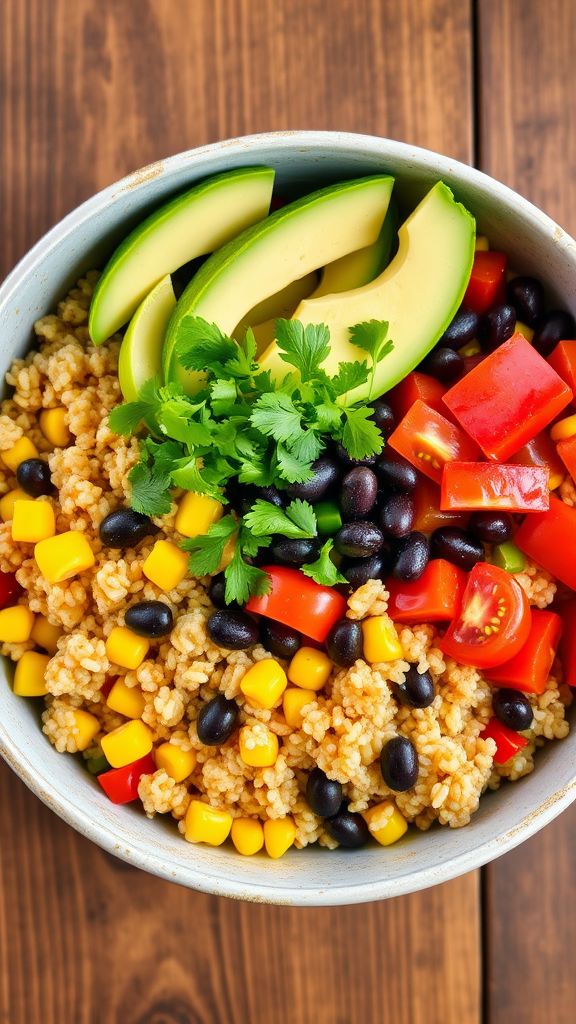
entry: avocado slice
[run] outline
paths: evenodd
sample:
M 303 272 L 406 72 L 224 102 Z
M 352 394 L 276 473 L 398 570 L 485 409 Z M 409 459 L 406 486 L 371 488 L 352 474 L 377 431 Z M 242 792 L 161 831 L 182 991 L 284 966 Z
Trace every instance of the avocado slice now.
M 305 299 L 295 311 L 294 318 L 304 323 L 326 324 L 330 330 L 331 352 L 322 367 L 333 375 L 341 361 L 366 360 L 366 353 L 349 341 L 349 327 L 372 319 L 389 321 L 388 337 L 394 342 L 394 349 L 380 363 L 372 380 L 348 393 L 347 400 L 369 401 L 391 389 L 418 364 L 433 347 L 453 318 L 461 302 L 471 273 L 475 243 L 475 219 L 461 204 L 456 202 L 450 189 L 442 182 L 437 182 L 399 229 L 399 249 L 392 262 L 373 282 L 361 288 L 337 294 Z M 269 369 L 280 380 L 287 372 L 275 341 L 260 359 L 261 369 Z
M 153 377 L 161 375 L 161 361 L 163 340 L 169 318 L 176 304 L 176 300 L 170 275 L 165 275 L 146 297 L 135 312 L 123 338 L 120 350 L 118 369 L 119 382 L 125 401 L 129 402 L 138 400 L 140 389 L 145 382 Z
M 398 227 L 398 216 L 396 204 L 391 200 L 380 234 L 372 245 L 348 254 L 323 267 L 317 288 L 309 295 L 304 297 L 313 298 L 358 288 L 372 281 L 387 265 L 390 259 Z
M 159 208 L 136 227 L 113 253 L 98 282 L 92 298 L 89 315 L 89 333 L 94 344 L 101 344 L 125 324 L 154 285 L 165 275 L 173 272 L 194 258 L 212 252 L 251 225 L 265 217 L 268 213 L 274 180 L 274 170 L 266 167 L 247 167 L 211 177 Z
M 347 253 L 371 244 L 377 239 L 387 210 L 394 181 L 391 176 L 373 176 L 333 185 L 308 195 L 282 208 L 264 220 L 245 231 L 211 256 L 203 265 L 180 297 L 168 326 L 163 356 L 165 381 L 179 380 L 191 394 L 201 383 L 202 375 L 186 372 L 177 360 L 175 348 L 184 318 L 190 315 L 199 316 L 210 322 L 216 322 L 223 332 L 230 334 L 248 311 L 267 297 L 284 288 L 291 282 Z
M 260 302 L 247 313 L 233 331 L 232 336 L 238 341 L 242 341 L 248 327 L 252 327 L 257 340 L 269 328 L 272 332 L 265 345 L 260 347 L 258 351 L 263 351 L 267 344 L 274 339 L 274 323 L 277 318 L 289 318 L 302 300 L 314 293 L 315 288 L 318 283 L 318 273 L 313 271 L 299 279 L 291 282 L 284 288 Z

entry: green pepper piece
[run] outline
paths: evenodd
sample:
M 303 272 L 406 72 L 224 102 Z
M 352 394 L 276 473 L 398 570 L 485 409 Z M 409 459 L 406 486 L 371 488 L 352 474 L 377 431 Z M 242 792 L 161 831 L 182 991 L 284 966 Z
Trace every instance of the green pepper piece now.
M 525 557 L 518 547 L 510 541 L 494 546 L 492 554 L 492 563 L 510 573 L 518 573 L 524 571 L 525 567 Z
M 85 763 L 88 771 L 93 775 L 97 775 L 108 770 L 110 766 L 103 752 L 99 752 L 86 759 Z
M 327 500 L 319 502 L 314 506 L 317 522 L 319 534 L 325 536 L 332 536 L 338 532 L 342 525 L 342 520 L 340 511 L 337 505 L 334 501 Z

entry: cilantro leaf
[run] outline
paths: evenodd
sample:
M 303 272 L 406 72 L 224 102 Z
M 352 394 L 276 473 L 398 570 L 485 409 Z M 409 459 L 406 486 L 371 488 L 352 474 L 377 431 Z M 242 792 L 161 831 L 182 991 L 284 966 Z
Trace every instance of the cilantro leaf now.
M 129 480 L 131 484 L 131 505 L 134 510 L 148 516 L 160 516 L 168 514 L 171 508 L 171 498 L 168 491 L 169 477 L 165 472 L 149 467 L 145 462 L 138 462 L 129 473 Z
M 291 455 L 304 464 L 309 464 L 313 462 L 317 459 L 324 447 L 324 443 L 319 438 L 313 431 L 308 429 L 293 443 L 289 445 Z
M 312 471 L 309 465 L 303 463 L 297 458 L 282 444 L 277 444 L 276 457 L 280 479 L 292 483 L 302 483 L 308 481 L 313 475 Z
M 339 427 L 342 416 L 342 410 L 340 406 L 330 400 L 325 396 L 323 401 L 315 406 L 314 413 L 317 426 L 321 432 L 331 433 Z
M 190 553 L 189 569 L 193 576 L 204 576 L 217 571 L 222 559 L 225 547 L 229 541 L 238 531 L 238 523 L 232 515 L 227 515 L 217 522 L 211 525 L 207 534 L 187 539 L 181 543 L 182 549 Z
M 210 384 L 211 409 L 215 416 L 232 415 L 236 406 L 237 398 L 236 383 L 230 379 L 217 379 Z
M 247 514 L 243 518 L 244 524 L 254 536 L 260 537 L 272 534 L 277 534 L 294 539 L 306 539 L 315 537 L 317 533 L 316 517 L 312 507 L 308 502 L 296 499 L 289 504 L 284 510 L 263 499 L 258 499 Z
M 305 326 L 298 320 L 277 319 L 275 323 L 275 334 L 280 356 L 283 360 L 297 369 L 303 382 L 313 379 L 318 373 L 320 367 L 330 353 L 329 331 L 325 324 L 309 324 Z
M 352 460 L 361 460 L 371 455 L 381 453 L 383 446 L 382 436 L 376 425 L 370 418 L 373 410 L 369 407 L 353 408 L 344 408 L 346 421 L 342 436 L 342 442 Z
M 333 586 L 338 583 L 348 583 L 347 579 L 340 572 L 330 557 L 330 553 L 333 547 L 333 539 L 329 538 L 322 547 L 318 559 L 314 562 L 304 565 L 301 570 L 305 574 L 321 585 L 329 586 Z
M 209 495 L 217 500 L 222 500 L 222 494 L 219 484 L 226 481 L 225 473 L 222 480 L 210 481 L 198 466 L 196 456 L 187 458 L 178 460 L 172 467 L 171 478 L 173 485 L 188 490 Z M 214 474 L 218 479 L 219 473 Z
M 118 435 L 127 436 L 131 435 L 140 425 L 145 416 L 151 412 L 149 403 L 145 401 L 136 401 L 117 406 L 110 411 L 109 418 L 109 425 L 111 430 Z
M 236 356 L 237 346 L 233 340 L 222 333 L 219 327 L 214 323 L 210 323 L 201 317 L 189 315 L 184 317 L 181 322 L 176 343 L 176 353 L 181 364 L 186 369 L 199 371 L 208 370 L 215 364 L 222 364 Z
M 253 426 L 267 436 L 273 437 L 277 442 L 294 441 L 304 433 L 301 423 L 301 414 L 290 397 L 281 391 L 277 393 L 267 393 L 259 397 L 255 403 L 250 419 Z
M 379 362 L 394 349 L 393 341 L 387 339 L 389 323 L 385 321 L 372 320 L 357 324 L 349 329 L 350 337 L 353 344 L 369 353 L 372 363 L 370 378 L 369 396 L 372 396 L 375 380 L 376 370 Z
M 339 363 L 338 372 L 331 380 L 331 384 L 335 392 L 335 396 L 338 397 L 363 384 L 367 381 L 369 373 L 367 363 L 358 361 L 356 362 L 343 362 Z
M 261 596 L 269 592 L 271 583 L 269 575 L 258 568 L 246 562 L 243 557 L 239 545 L 237 545 L 233 558 L 225 570 L 225 600 L 228 605 L 235 601 L 243 606 L 251 595 Z

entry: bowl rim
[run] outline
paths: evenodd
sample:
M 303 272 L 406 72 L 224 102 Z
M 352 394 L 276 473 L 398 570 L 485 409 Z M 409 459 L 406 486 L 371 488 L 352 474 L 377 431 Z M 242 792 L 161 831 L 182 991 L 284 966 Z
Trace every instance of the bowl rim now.
M 340 905 L 372 901 L 411 893 L 454 878 L 479 867 L 511 850 L 533 835 L 556 817 L 576 799 L 576 766 L 570 782 L 554 793 L 543 797 L 540 803 L 504 834 L 496 835 L 470 850 L 456 854 L 444 864 L 440 877 L 438 867 L 426 867 L 399 877 L 339 885 L 326 890 L 301 889 L 270 874 L 270 881 L 253 882 L 219 875 L 191 862 L 185 866 L 172 865 L 149 844 L 124 837 L 120 843 L 111 825 L 97 821 L 79 805 L 68 803 L 48 777 L 41 776 L 0 719 L 0 754 L 33 793 L 70 826 L 108 852 L 134 866 L 163 878 L 206 893 L 265 903 L 300 906 Z M 551 218 L 512 189 L 487 174 L 456 159 L 407 143 L 372 135 L 337 131 L 296 130 L 260 133 L 223 140 L 180 152 L 139 169 L 98 191 L 66 215 L 44 234 L 20 259 L 0 286 L 0 306 L 9 301 L 13 290 L 22 278 L 33 271 L 36 263 L 46 257 L 55 243 L 59 243 L 111 204 L 120 193 L 137 190 L 154 178 L 163 178 L 202 163 L 202 159 L 228 152 L 232 156 L 253 156 L 266 147 L 281 151 L 298 146 L 313 152 L 351 153 L 360 148 L 382 158 L 390 157 L 414 163 L 443 177 L 457 176 L 468 185 L 487 190 L 521 217 L 531 220 L 552 235 L 559 246 L 569 248 L 576 260 L 576 242 Z

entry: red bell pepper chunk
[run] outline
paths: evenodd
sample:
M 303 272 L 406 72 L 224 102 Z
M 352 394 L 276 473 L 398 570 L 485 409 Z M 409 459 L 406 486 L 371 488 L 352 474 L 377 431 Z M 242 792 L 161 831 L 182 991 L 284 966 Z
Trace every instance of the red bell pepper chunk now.
M 559 609 L 563 625 L 563 629 L 559 652 L 562 665 L 564 681 L 569 686 L 576 687 L 576 597 L 561 604 Z
M 556 447 L 558 456 L 560 456 L 562 464 L 574 480 L 576 480 L 576 436 L 558 442 Z
M 400 623 L 448 622 L 458 614 L 467 580 L 467 573 L 444 559 L 434 559 L 429 562 L 421 577 L 417 581 L 405 582 L 391 578 L 386 581 L 386 588 L 390 595 L 388 611 L 394 621 Z
M 548 486 L 550 490 L 554 490 L 562 481 L 565 475 L 565 469 L 554 444 L 547 430 L 544 430 L 522 447 L 511 457 L 510 462 L 526 466 L 536 466 L 548 468 L 549 472 Z
M 496 743 L 496 752 L 493 759 L 495 764 L 501 765 L 506 763 L 517 753 L 527 745 L 528 740 L 519 733 L 512 730 L 499 721 L 494 716 L 480 734 L 482 739 L 493 739 Z
M 536 436 L 572 399 L 572 391 L 543 358 L 520 333 L 516 333 L 453 386 L 445 395 L 443 401 L 461 425 L 480 447 L 488 458 L 498 461 L 505 461 L 527 442 Z
M 501 664 L 485 670 L 486 677 L 495 684 L 528 693 L 539 694 L 544 692 L 554 660 L 562 630 L 562 619 L 554 612 L 544 610 L 532 609 L 530 633 L 526 642 L 516 656 Z
M 414 371 L 409 374 L 387 394 L 386 399 L 389 403 L 394 413 L 397 422 L 404 418 L 416 401 L 420 400 L 433 409 L 445 415 L 445 408 L 441 400 L 447 389 L 444 384 L 427 374 L 418 371 Z
M 138 799 L 138 787 L 141 776 L 145 774 L 152 774 L 157 769 L 153 757 L 149 754 L 130 764 L 104 772 L 97 777 L 99 782 L 109 799 L 116 804 L 124 804 Z
M 345 615 L 347 604 L 345 598 L 335 589 L 318 584 L 298 570 L 280 566 L 266 566 L 262 569 L 270 576 L 271 586 L 268 594 L 257 597 L 251 597 L 245 606 L 247 611 L 263 615 L 294 629 L 319 642 L 324 642 L 332 626 Z
M 485 314 L 494 304 L 504 301 L 505 293 L 507 258 L 505 254 L 493 251 L 476 251 L 470 278 L 462 303 L 463 305 L 479 314 Z
M 528 467 L 519 465 L 470 462 L 451 462 L 444 465 L 441 490 L 441 508 L 448 510 L 463 510 L 494 509 L 518 512 L 540 511 L 547 510 L 549 506 L 548 470 L 540 467 Z
M 545 512 L 536 512 L 527 516 L 515 535 L 514 542 L 526 555 L 572 589 L 576 589 L 576 508 L 570 507 L 551 493 L 549 510 Z
M 576 340 L 565 340 L 558 343 L 551 354 L 548 356 L 547 360 L 550 365 L 573 391 L 576 394 Z
M 413 493 L 414 517 L 413 530 L 425 533 L 430 533 L 439 528 L 446 526 L 454 526 L 466 528 L 469 518 L 467 513 L 440 510 L 440 487 L 426 476 L 420 475 L 415 489 Z
M 14 573 L 10 573 L 0 572 L 0 609 L 2 609 L 15 604 L 18 597 L 22 591 L 21 587 L 18 583 Z
M 455 424 L 420 400 L 417 400 L 388 439 L 388 445 L 405 458 L 424 474 L 437 483 L 441 483 L 443 464 L 453 460 L 473 460 L 480 455 L 477 445 Z

